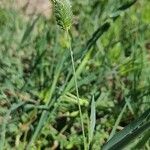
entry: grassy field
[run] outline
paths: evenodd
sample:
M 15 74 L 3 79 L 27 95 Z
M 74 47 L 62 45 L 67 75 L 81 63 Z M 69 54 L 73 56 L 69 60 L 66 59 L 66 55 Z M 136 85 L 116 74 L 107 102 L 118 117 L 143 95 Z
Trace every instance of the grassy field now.
M 81 0 L 71 1 L 72 8 L 56 7 L 58 0 L 56 0 L 55 7 L 52 14 L 48 17 L 42 15 L 26 15 L 26 6 L 16 10 L 11 6 L 12 0 L 4 1 L 0 2 L 0 150 L 68 150 L 119 150 L 123 149 L 140 150 L 150 150 L 150 56 L 150 0 Z M 64 22 L 69 26 L 63 28 Z M 63 2 L 65 7 L 65 1 L 59 0 Z M 57 18 L 59 14 L 62 18 Z M 73 12 L 73 16 L 69 14 Z M 57 23 L 61 24 L 58 27 Z

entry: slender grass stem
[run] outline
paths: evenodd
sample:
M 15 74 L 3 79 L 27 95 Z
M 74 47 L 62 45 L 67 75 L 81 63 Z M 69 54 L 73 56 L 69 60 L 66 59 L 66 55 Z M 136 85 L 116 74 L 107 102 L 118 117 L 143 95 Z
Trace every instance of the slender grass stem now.
M 68 30 L 65 32 L 67 32 L 67 36 L 69 41 L 69 49 L 71 58 L 73 73 L 75 85 L 76 94 L 78 102 L 79 116 L 80 114 L 81 125 L 83 137 L 84 143 L 84 150 L 87 150 L 87 144 L 86 140 L 85 131 L 83 119 L 83 114 L 81 108 L 79 94 L 78 86 L 76 74 L 75 66 L 73 53 L 70 39 Z

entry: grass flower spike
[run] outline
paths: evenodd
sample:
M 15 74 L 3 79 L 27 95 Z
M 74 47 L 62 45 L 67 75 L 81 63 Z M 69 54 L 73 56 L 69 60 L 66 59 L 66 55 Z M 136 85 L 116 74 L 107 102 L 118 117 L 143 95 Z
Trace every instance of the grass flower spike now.
M 73 13 L 72 12 L 71 8 L 71 4 L 69 0 L 53 0 L 54 4 L 55 14 L 56 20 L 58 24 L 59 25 L 60 25 L 62 29 L 67 30 L 69 30 L 72 24 Z

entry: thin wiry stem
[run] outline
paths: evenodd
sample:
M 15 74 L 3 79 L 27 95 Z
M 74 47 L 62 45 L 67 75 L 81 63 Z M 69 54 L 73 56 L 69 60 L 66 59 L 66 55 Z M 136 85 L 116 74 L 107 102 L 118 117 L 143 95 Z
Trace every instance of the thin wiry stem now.
M 75 85 L 76 94 L 78 102 L 79 116 L 80 114 L 81 125 L 83 137 L 84 143 L 84 149 L 87 150 L 86 138 L 85 134 L 85 130 L 83 120 L 83 116 L 80 103 L 79 93 L 77 80 L 75 66 L 73 53 L 71 43 L 69 36 L 69 33 L 67 29 L 67 35 L 69 42 L 69 48 L 71 59 L 73 71 L 73 73 Z

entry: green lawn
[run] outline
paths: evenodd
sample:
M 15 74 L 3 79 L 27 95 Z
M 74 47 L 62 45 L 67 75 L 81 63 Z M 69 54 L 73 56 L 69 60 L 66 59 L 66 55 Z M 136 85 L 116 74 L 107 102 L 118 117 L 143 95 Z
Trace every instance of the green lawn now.
M 32 16 L 25 15 L 25 8 L 17 10 L 11 8 L 11 1 L 7 4 L 0 3 L 0 150 L 65 150 L 118 150 L 122 149 L 141 150 L 150 150 L 150 82 L 150 0 L 119 0 L 70 0 L 72 5 L 71 10 L 74 13 L 72 18 L 73 22 L 68 34 L 57 25 L 58 20 L 55 16 L 56 11 L 53 12 L 50 18 L 46 18 L 42 15 Z M 72 62 L 68 48 L 70 45 L 73 52 L 75 72 L 72 68 Z M 74 81 L 76 75 L 77 87 Z M 85 138 L 83 135 L 83 128 L 84 126 Z

